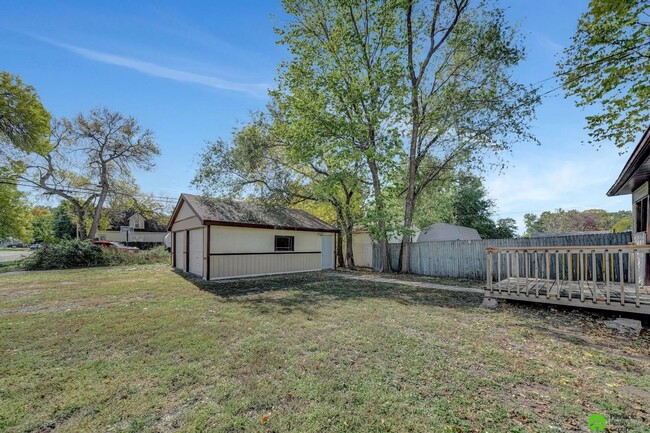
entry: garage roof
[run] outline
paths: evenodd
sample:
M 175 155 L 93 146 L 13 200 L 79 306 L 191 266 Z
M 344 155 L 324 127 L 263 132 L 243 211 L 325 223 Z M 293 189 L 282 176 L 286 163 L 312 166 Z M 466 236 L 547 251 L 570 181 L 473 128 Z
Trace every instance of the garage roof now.
M 251 202 L 247 202 L 224 199 L 219 199 L 189 194 L 182 194 L 170 220 L 170 228 L 183 203 L 187 203 L 203 224 L 282 229 L 327 232 L 339 232 L 339 230 L 305 211 L 277 206 L 272 206 Z

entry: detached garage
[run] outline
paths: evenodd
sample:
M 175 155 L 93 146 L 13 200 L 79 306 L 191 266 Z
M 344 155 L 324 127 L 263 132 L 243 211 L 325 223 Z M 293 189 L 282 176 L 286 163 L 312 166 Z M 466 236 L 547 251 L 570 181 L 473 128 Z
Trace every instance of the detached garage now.
M 207 280 L 333 269 L 335 265 L 335 237 L 339 230 L 302 210 L 263 206 L 255 203 L 207 198 L 188 194 L 182 194 L 174 210 L 168 228 L 172 235 L 172 260 L 174 268 L 200 276 Z

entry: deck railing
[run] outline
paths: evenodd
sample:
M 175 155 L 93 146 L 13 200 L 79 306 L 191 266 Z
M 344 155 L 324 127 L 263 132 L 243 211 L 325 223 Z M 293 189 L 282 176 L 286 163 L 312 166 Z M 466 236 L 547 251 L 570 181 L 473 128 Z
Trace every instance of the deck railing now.
M 518 297 L 523 296 L 552 302 L 579 300 L 580 302 L 603 303 L 607 305 L 618 304 L 625 306 L 647 307 L 650 302 L 650 296 L 645 287 L 646 264 L 650 253 L 650 246 L 632 245 L 618 246 L 544 247 L 514 248 L 490 248 L 486 249 L 487 259 L 487 291 L 500 297 Z

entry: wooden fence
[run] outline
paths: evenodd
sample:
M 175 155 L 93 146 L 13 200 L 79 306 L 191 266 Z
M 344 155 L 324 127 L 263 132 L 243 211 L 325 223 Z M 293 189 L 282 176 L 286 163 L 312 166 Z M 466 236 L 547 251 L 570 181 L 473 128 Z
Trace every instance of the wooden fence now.
M 470 241 L 450 241 L 413 243 L 411 249 L 411 272 L 416 274 L 432 276 L 487 280 L 486 248 L 511 248 L 569 246 L 575 247 L 586 246 L 625 245 L 632 243 L 632 237 L 630 231 L 621 233 L 592 234 L 535 238 L 505 239 Z M 397 269 L 400 244 L 390 244 L 389 253 L 393 269 Z M 373 268 L 376 272 L 379 268 L 378 248 L 375 244 L 373 251 Z M 493 269 L 495 279 L 497 270 Z

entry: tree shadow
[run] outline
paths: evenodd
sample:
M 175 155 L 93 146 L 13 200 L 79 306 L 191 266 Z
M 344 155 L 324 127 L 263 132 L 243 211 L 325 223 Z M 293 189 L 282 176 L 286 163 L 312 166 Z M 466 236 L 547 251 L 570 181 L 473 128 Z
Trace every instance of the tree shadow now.
M 287 314 L 297 310 L 313 316 L 319 308 L 346 301 L 358 302 L 368 299 L 379 299 L 392 301 L 404 305 L 423 305 L 432 307 L 455 308 L 474 308 L 481 304 L 483 294 L 445 291 L 393 283 L 346 279 L 332 271 L 316 272 L 248 278 L 235 280 L 205 281 L 196 276 L 178 271 L 174 271 L 201 290 L 222 298 L 225 302 L 237 302 L 256 309 L 261 313 L 279 312 Z

